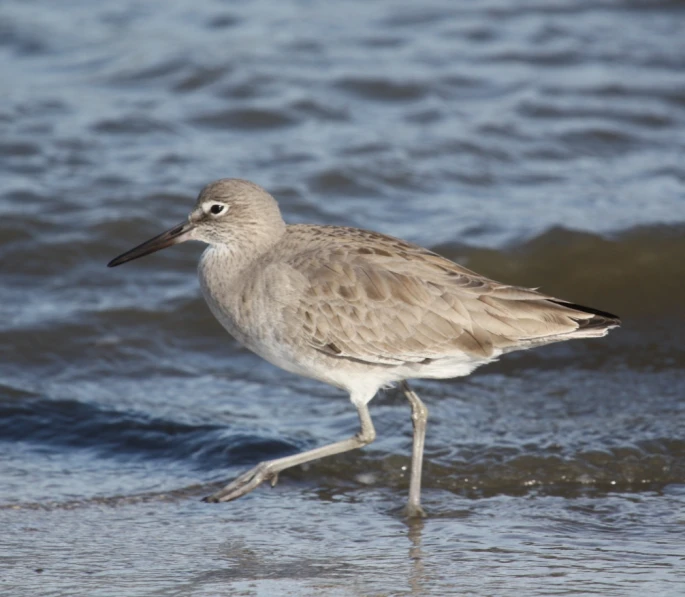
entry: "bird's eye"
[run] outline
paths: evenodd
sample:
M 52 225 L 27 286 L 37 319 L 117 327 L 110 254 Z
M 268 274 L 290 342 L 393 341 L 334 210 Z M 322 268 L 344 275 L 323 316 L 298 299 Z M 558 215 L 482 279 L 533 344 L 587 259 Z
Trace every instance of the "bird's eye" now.
M 218 215 L 222 213 L 224 211 L 225 207 L 224 205 L 218 204 L 213 204 L 210 208 L 210 213 L 214 215 Z

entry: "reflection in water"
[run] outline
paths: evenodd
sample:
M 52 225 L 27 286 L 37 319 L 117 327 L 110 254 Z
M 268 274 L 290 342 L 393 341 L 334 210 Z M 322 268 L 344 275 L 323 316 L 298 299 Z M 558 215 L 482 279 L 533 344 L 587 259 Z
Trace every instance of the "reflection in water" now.
M 412 595 L 424 595 L 424 590 L 425 576 L 424 557 L 421 546 L 423 533 L 425 522 L 423 518 L 413 518 L 407 519 L 406 523 L 408 531 L 407 535 L 410 543 L 409 554 L 409 559 L 411 567 L 408 582 Z

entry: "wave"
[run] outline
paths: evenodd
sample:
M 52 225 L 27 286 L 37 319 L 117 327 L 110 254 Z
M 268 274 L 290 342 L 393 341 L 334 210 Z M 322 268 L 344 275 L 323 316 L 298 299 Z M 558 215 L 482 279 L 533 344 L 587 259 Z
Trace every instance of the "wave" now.
M 540 287 L 543 291 L 581 304 L 586 303 L 622 314 L 645 315 L 685 314 L 685 286 L 681 282 L 685 252 L 685 224 L 637 227 L 607 235 L 602 235 L 559 227 L 552 228 L 537 236 L 499 249 L 475 247 L 456 242 L 432 247 L 435 251 L 489 277 L 508 283 L 531 287 Z M 0 223 L 0 255 L 7 266 L 7 274 L 15 273 L 13 264 L 17 264 L 16 274 L 45 276 L 54 263 L 65 264 L 65 287 L 88 281 L 111 285 L 111 273 L 103 267 L 106 256 L 115 253 L 112 241 L 125 228 L 127 238 L 142 239 L 150 235 L 149 223 L 138 218 L 127 221 L 94 226 L 93 237 L 45 237 L 44 230 L 33 229 L 25 222 L 18 225 L 11 220 Z M 157 276 L 166 282 L 177 276 L 188 277 L 194 274 L 195 260 L 186 249 L 175 249 L 155 258 L 154 267 L 143 267 L 145 278 Z M 98 259 L 75 260 L 90 254 Z M 140 278 L 140 265 L 131 275 Z M 46 254 L 51 256 L 49 264 L 45 259 Z
M 163 460 L 179 462 L 199 473 L 200 479 L 227 473 L 229 467 L 246 468 L 264 460 L 285 456 L 313 447 L 266 434 L 246 434 L 218 424 L 193 425 L 133 412 L 122 412 L 73 400 L 51 400 L 16 396 L 0 400 L 0 442 L 20 442 L 54 450 L 86 450 L 99 459 L 146 462 Z M 594 492 L 658 490 L 668 485 L 685 483 L 685 440 L 673 437 L 658 437 L 596 449 L 562 450 L 559 446 L 463 445 L 445 457 L 427 455 L 425 461 L 424 488 L 445 490 L 475 498 L 501 494 L 518 495 L 534 492 L 542 494 L 571 496 Z M 311 467 L 289 471 L 287 476 L 306 483 L 347 488 L 358 485 L 358 478 L 374 479 L 374 483 L 401 491 L 408 482 L 408 456 L 371 449 L 317 461 Z
M 468 247 L 458 244 L 449 244 L 435 247 L 436 251 L 494 279 L 527 287 L 539 287 L 542 291 L 581 304 L 587 304 L 626 316 L 642 317 L 675 315 L 685 318 L 685 285 L 682 280 L 685 257 L 685 224 L 638 227 L 608 235 L 600 235 L 557 227 L 551 229 L 536 237 L 499 250 Z
M 39 446 L 48 446 L 61 450 L 70 449 L 89 450 L 99 458 L 186 461 L 195 470 L 221 470 L 230 465 L 243 465 L 300 451 L 302 447 L 281 439 L 232 431 L 229 426 L 210 424 L 193 425 L 167 419 L 157 418 L 138 412 L 112 410 L 100 406 L 69 399 L 53 400 L 28 396 L 26 392 L 23 399 L 7 398 L 5 385 L 0 400 L 0 442 L 22 442 Z

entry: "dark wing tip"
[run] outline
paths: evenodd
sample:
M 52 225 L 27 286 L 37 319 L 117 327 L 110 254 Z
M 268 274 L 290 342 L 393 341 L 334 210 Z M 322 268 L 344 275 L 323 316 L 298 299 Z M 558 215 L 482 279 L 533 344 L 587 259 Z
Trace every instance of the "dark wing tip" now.
M 581 312 L 592 314 L 595 316 L 589 319 L 584 319 L 579 321 L 580 329 L 605 328 L 620 326 L 622 322 L 619 316 L 593 308 L 559 300 L 551 300 L 550 302 L 557 304 L 561 306 Z

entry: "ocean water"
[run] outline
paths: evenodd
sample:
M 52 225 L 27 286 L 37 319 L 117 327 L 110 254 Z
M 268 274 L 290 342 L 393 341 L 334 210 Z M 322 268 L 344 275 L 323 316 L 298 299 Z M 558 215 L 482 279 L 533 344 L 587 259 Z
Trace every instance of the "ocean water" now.
M 678 1 L 396 1 L 317 3 L 309 1 L 63 2 L 7 0 L 0 5 L 0 593 L 13 597 L 45 596 L 386 595 L 682 595 L 685 583 L 685 84 L 685 3 Z M 278 484 L 227 504 L 204 504 L 199 499 L 253 464 L 344 438 L 357 432 L 357 416 L 347 397 L 330 387 L 282 372 L 245 350 L 221 329 L 200 297 L 195 268 L 202 246 L 183 245 L 109 271 L 109 259 L 183 220 L 203 184 L 226 175 L 253 179 L 277 196 L 286 220 L 371 228 L 422 244 L 497 280 L 531 287 L 622 316 L 623 326 L 604 339 L 572 342 L 510 355 L 464 379 L 414 384 L 430 410 L 424 476 L 425 520 L 404 520 L 412 429 L 407 402 L 395 391 L 382 392 L 370 405 L 379 438 L 370 447 L 283 473 Z

